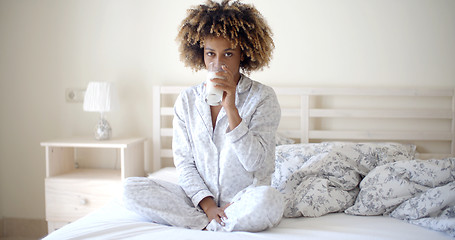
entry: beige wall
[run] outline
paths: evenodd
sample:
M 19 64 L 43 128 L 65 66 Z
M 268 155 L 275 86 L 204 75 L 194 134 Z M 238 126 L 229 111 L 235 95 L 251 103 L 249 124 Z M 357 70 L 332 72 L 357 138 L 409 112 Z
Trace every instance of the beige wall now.
M 176 0 L 170 1 L 124 0 L 65 1 L 53 0 L 0 0 L 0 217 L 31 218 L 44 218 L 44 150 L 39 143 L 48 139 L 71 136 L 90 135 L 98 114 L 82 112 L 81 103 L 67 103 L 64 96 L 66 88 L 85 88 L 89 81 L 112 81 L 118 86 L 120 103 L 116 111 L 108 114 L 115 136 L 152 136 L 151 89 L 154 84 L 193 84 L 203 80 L 202 75 L 185 68 L 179 60 L 175 41 L 178 25 L 185 13 L 186 8 L 201 1 Z M 455 0 L 429 0 L 343 0 L 288 0 L 282 1 L 262 0 L 253 2 L 267 19 L 275 34 L 276 51 L 270 69 L 251 75 L 254 79 L 277 86 L 342 86 L 455 87 Z

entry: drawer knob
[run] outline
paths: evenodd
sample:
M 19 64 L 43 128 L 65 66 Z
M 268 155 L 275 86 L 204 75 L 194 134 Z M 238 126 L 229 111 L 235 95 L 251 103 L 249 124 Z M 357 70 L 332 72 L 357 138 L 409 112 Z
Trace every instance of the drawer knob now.
M 87 199 L 83 198 L 80 199 L 80 204 L 82 205 L 86 205 L 88 203 Z

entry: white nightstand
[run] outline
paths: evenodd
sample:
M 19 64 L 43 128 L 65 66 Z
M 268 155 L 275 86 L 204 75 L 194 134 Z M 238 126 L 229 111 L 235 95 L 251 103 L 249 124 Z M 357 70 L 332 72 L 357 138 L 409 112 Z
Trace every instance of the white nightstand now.
M 144 176 L 144 146 L 145 138 L 116 139 L 103 141 L 99 141 L 89 138 L 70 138 L 44 142 L 40 144 L 46 148 L 46 170 L 45 189 L 46 219 L 49 233 L 63 226 L 84 216 L 94 210 L 102 206 L 110 200 L 117 194 L 121 193 L 121 183 L 123 179 L 132 176 Z M 116 154 L 120 163 L 119 168 L 104 168 L 100 167 L 82 168 L 78 168 L 75 157 L 78 148 L 116 149 Z

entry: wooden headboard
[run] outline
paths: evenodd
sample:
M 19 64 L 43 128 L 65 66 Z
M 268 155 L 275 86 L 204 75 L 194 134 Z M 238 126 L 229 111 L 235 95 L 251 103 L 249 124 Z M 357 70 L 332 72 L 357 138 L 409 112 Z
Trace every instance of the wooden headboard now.
M 282 117 L 278 131 L 281 135 L 293 139 L 297 142 L 306 143 L 329 141 L 346 141 L 365 142 L 370 141 L 414 143 L 421 159 L 438 158 L 455 155 L 455 89 L 407 89 L 385 88 L 311 88 L 273 87 L 276 93 L 281 106 Z M 187 87 L 181 86 L 154 86 L 153 91 L 153 171 L 159 170 L 163 166 L 172 166 L 172 152 L 171 148 L 173 107 L 174 102 L 179 93 Z

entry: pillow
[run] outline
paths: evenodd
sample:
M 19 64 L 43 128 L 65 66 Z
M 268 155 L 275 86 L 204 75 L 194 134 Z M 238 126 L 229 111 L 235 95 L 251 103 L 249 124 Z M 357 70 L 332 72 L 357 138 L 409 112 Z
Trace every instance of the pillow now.
M 380 166 L 371 171 L 362 181 L 360 185 L 360 191 L 354 205 L 347 209 L 344 213 L 356 215 L 373 215 L 388 214 L 403 203 L 414 197 L 418 196 L 425 197 L 423 193 L 430 189 L 444 185 L 454 180 L 453 172 L 455 168 L 455 159 L 447 159 L 445 160 L 415 160 L 394 162 Z M 423 205 L 427 204 L 414 199 L 406 205 L 398 209 L 408 209 L 416 208 L 418 203 Z M 402 212 L 397 211 L 395 215 L 403 215 Z M 431 198 L 430 205 L 432 201 L 437 201 Z M 430 197 L 435 197 L 435 194 Z
M 338 155 L 334 152 L 318 154 L 310 158 L 281 185 L 278 187 L 283 187 L 281 192 L 285 195 L 286 208 L 284 214 L 285 217 L 298 217 L 302 216 L 309 217 L 316 217 L 324 215 L 331 212 L 339 212 L 354 204 L 355 198 L 358 192 L 357 186 L 360 180 L 359 174 L 350 166 L 345 156 Z
M 329 149 L 327 144 L 319 143 L 310 143 L 308 144 L 292 144 L 280 145 L 276 147 L 275 154 L 275 171 L 272 177 L 272 186 L 280 190 L 284 187 L 283 185 L 290 176 L 299 169 L 301 168 L 304 163 L 312 157 L 321 153 L 325 152 Z
M 435 188 L 431 188 L 427 191 L 420 195 L 412 198 L 403 203 L 392 212 L 391 212 L 390 216 L 400 219 L 405 220 L 414 220 L 428 217 L 429 216 L 441 216 L 447 208 L 452 208 L 452 218 L 454 218 L 455 211 L 455 180 L 445 185 Z M 452 226 L 455 228 L 455 225 Z
M 336 154 L 346 156 L 358 173 L 364 176 L 375 167 L 391 162 L 414 159 L 416 146 L 411 144 L 391 143 L 364 143 L 342 142 L 323 142 L 321 143 L 295 144 L 290 144 L 280 145 L 276 147 L 275 156 L 275 172 L 272 178 L 272 186 L 276 186 L 284 181 L 294 172 L 300 168 L 309 159 L 314 156 L 322 153 L 335 152 Z
M 386 164 L 386 163 L 414 159 L 416 152 L 416 146 L 412 144 L 406 144 L 390 142 L 369 142 L 365 143 L 343 142 L 328 142 L 325 144 L 332 144 L 333 148 L 332 151 L 334 151 L 341 155 L 346 156 L 351 162 L 353 166 L 355 166 L 358 173 L 364 176 L 370 171 L 376 167 Z
M 400 161 L 413 158 L 415 153 L 415 146 L 407 144 L 391 143 L 363 143 L 341 142 L 325 142 L 321 143 L 297 144 L 280 145 L 276 147 L 276 154 L 275 171 L 272 177 L 272 186 L 284 194 L 286 203 L 285 216 L 290 217 L 309 216 L 314 217 L 323 215 L 332 212 L 343 211 L 354 204 L 358 191 L 358 185 L 362 178 L 371 170 L 377 166 L 390 162 Z

